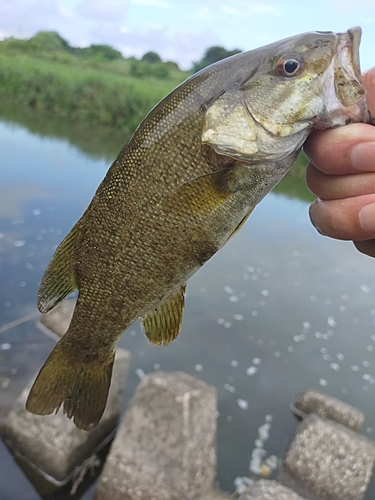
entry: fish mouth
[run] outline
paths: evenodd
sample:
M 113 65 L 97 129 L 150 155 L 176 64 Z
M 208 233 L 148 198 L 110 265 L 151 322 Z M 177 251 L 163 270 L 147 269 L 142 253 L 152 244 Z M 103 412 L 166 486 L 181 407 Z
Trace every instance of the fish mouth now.
M 339 40 L 338 39 L 337 51 L 333 61 L 334 65 L 334 72 L 335 92 L 338 99 L 345 107 L 349 107 L 362 99 L 366 92 L 362 84 L 362 78 L 360 69 L 359 54 L 359 48 L 362 32 L 360 27 L 350 28 L 346 33 L 338 34 Z
M 366 91 L 362 83 L 362 79 L 359 60 L 359 48 L 362 31 L 358 26 L 350 29 L 346 32 L 337 34 L 337 44 L 335 53 L 328 68 L 321 76 L 321 87 L 326 107 L 326 115 L 316 128 L 329 128 L 359 122 L 370 123 L 370 115 L 366 101 Z
M 348 59 L 350 62 L 350 66 L 353 70 L 355 78 L 362 84 L 362 77 L 360 67 L 359 49 L 362 33 L 361 27 L 354 27 L 349 29 L 346 33 L 340 35 L 340 42 L 343 42 L 345 39 L 349 39 L 349 43 L 345 43 L 344 47 L 349 49 Z

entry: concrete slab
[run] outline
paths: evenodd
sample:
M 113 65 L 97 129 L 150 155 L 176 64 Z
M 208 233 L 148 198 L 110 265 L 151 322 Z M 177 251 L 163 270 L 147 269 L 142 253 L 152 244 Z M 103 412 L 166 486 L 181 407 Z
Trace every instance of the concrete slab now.
M 355 431 L 359 430 L 364 421 L 364 414 L 356 408 L 333 397 L 315 390 L 310 389 L 297 394 L 292 405 L 292 410 L 299 416 L 315 413 L 321 417 L 333 420 Z
M 285 471 L 305 489 L 310 491 L 319 498 L 333 500 L 362 500 L 370 480 L 375 460 L 375 443 L 367 438 L 335 422 L 321 418 L 314 414 L 307 417 L 300 423 L 295 437 L 287 453 L 284 463 Z
M 304 500 L 303 498 L 293 491 L 274 480 L 258 480 L 244 492 L 241 495 L 237 500 Z
M 219 492 L 214 493 L 213 486 L 216 474 L 216 389 L 188 374 L 180 372 L 169 373 L 157 372 L 143 378 L 139 385 L 122 422 L 112 446 L 98 484 L 95 500 L 176 500 L 206 498 L 224 498 Z
M 21 394 L 15 406 L 10 412 L 0 428 L 3 440 L 12 453 L 22 457 L 31 466 L 38 470 L 52 481 L 63 484 L 68 481 L 74 471 L 81 466 L 115 429 L 117 425 L 130 358 L 130 353 L 122 349 L 118 349 L 116 355 L 111 386 L 106 409 L 98 426 L 91 431 L 80 430 L 60 411 L 56 414 L 41 416 L 34 415 L 26 411 L 25 406 L 30 387 L 25 389 Z

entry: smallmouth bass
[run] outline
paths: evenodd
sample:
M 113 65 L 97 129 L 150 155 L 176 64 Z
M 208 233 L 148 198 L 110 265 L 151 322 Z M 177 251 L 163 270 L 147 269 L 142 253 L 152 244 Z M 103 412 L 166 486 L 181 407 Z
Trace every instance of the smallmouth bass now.
M 354 28 L 344 33 L 318 32 L 303 34 L 225 59 L 193 75 L 168 95 L 147 115 L 111 166 L 85 213 L 57 249 L 43 277 L 39 292 L 38 307 L 41 312 L 47 312 L 77 288 L 79 293 L 71 324 L 41 369 L 30 392 L 26 407 L 30 412 L 42 415 L 49 414 L 63 406 L 64 411 L 78 427 L 88 430 L 98 424 L 105 408 L 111 377 L 116 344 L 125 329 L 140 317 L 144 332 L 154 345 L 166 345 L 176 338 L 181 328 L 186 281 L 240 229 L 254 208 L 292 166 L 307 137 L 313 129 L 322 129 L 369 120 L 359 65 L 360 28 Z

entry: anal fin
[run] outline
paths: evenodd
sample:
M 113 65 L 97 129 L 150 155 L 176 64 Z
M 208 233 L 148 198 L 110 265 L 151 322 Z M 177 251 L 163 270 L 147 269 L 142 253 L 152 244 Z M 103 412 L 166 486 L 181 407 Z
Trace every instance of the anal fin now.
M 182 287 L 162 301 L 158 306 L 150 311 L 140 319 L 144 331 L 149 341 L 155 345 L 168 344 L 176 338 L 180 330 L 182 322 L 182 317 L 184 306 L 184 297 L 186 286 L 185 284 Z

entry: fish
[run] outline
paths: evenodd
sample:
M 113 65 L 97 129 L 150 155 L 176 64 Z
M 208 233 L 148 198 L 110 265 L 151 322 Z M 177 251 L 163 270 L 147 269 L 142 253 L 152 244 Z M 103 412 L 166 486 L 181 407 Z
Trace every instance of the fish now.
M 77 289 L 78 297 L 70 326 L 53 350 L 37 376 L 27 399 L 26 410 L 39 415 L 51 414 L 62 406 L 65 414 L 81 429 L 91 430 L 98 424 L 105 408 L 110 384 L 116 345 L 123 332 L 139 317 L 144 333 L 153 345 L 167 345 L 177 337 L 181 327 L 187 281 L 242 227 L 254 208 L 291 168 L 309 134 L 315 129 L 326 129 L 354 122 L 369 122 L 369 116 L 359 63 L 360 27 L 341 33 L 311 31 L 224 59 L 191 76 L 157 104 L 143 120 L 110 167 L 84 214 L 56 250 L 43 276 L 38 295 L 38 309 L 44 314 Z

